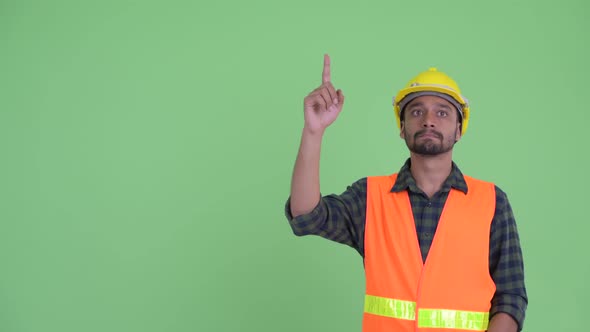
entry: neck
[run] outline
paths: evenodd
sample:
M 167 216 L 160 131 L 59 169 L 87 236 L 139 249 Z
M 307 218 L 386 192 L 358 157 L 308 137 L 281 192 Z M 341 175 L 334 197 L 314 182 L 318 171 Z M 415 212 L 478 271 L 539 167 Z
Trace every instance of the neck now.
M 441 189 L 442 185 L 450 174 L 452 169 L 452 154 L 450 150 L 449 152 L 434 156 L 428 156 L 411 153 L 411 173 L 415 180 L 417 185 L 428 197 L 432 197 L 437 192 Z

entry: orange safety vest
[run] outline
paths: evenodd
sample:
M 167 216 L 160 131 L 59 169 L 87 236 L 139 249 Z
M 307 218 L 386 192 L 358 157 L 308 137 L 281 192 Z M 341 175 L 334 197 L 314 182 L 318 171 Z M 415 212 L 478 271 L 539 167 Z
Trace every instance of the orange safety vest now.
M 365 310 L 363 320 L 363 332 L 403 332 L 418 331 L 439 332 L 462 331 L 485 331 L 488 325 L 491 300 L 495 291 L 495 285 L 489 273 L 489 244 L 490 228 L 495 209 L 495 188 L 493 184 L 474 179 L 468 176 L 464 177 L 468 187 L 467 194 L 455 189 L 451 189 L 440 217 L 437 229 L 425 263 L 423 263 L 410 202 L 407 191 L 390 192 L 398 175 L 394 174 L 390 176 L 369 177 L 367 181 L 367 207 L 365 233 L 365 260 L 366 282 Z

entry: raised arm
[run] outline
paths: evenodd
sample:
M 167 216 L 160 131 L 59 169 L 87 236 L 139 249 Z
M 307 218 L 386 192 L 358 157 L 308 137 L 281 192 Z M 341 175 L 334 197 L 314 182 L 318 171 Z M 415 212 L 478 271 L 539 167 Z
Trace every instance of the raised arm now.
M 331 70 L 330 57 L 326 54 L 324 58 L 324 64 L 322 74 L 322 82 L 320 86 L 308 94 L 304 99 L 304 124 L 299 151 L 297 157 L 292 177 L 291 190 L 291 212 L 293 217 L 311 212 L 318 203 L 320 199 L 319 165 L 322 139 L 326 128 L 334 122 L 342 109 L 344 102 L 344 96 L 341 90 L 336 90 L 331 82 Z

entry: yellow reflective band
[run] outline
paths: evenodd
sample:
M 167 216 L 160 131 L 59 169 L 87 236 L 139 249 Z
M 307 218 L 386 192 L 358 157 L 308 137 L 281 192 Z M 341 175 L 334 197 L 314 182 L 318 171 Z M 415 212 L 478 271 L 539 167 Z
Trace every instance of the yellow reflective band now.
M 418 315 L 418 327 L 431 328 L 447 328 L 468 330 L 481 331 L 487 330 L 489 319 L 489 312 L 476 312 L 439 309 L 420 309 Z
M 374 296 L 370 295 L 365 295 L 365 304 L 364 311 L 367 313 L 400 319 L 411 320 L 415 320 L 416 302 L 393 299 Z
M 487 330 L 489 319 L 489 312 L 479 312 L 439 309 L 418 309 L 418 327 L 425 328 L 445 328 L 478 331 L 483 331 Z M 394 318 L 408 320 L 415 320 L 416 303 L 411 301 L 400 300 L 381 297 L 370 295 L 365 295 L 365 305 L 364 309 L 365 313 Z

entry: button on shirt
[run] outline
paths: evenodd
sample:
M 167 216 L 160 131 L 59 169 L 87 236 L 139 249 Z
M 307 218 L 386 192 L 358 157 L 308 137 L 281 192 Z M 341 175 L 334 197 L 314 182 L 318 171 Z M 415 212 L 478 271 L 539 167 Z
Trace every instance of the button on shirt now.
M 496 292 L 492 300 L 490 317 L 499 312 L 503 312 L 512 316 L 519 325 L 519 331 L 522 327 L 528 302 L 524 281 L 524 269 L 521 249 L 516 225 L 511 207 L 505 193 L 496 186 L 496 206 L 490 232 L 489 269 L 496 286 Z M 355 248 L 364 258 L 364 235 L 366 208 L 367 179 L 363 178 L 348 187 L 346 191 L 340 195 L 330 195 L 322 197 L 315 209 L 309 213 L 293 218 L 290 211 L 290 201 L 288 200 L 285 207 L 285 213 L 294 233 L 299 236 L 308 235 L 317 235 Z M 451 172 L 439 191 L 430 198 L 418 187 L 410 171 L 410 158 L 399 171 L 395 184 L 390 191 L 395 192 L 407 190 L 409 195 L 416 227 L 417 236 L 420 246 L 423 263 L 426 259 L 445 203 L 451 188 L 467 193 L 467 185 L 459 168 L 453 163 Z

